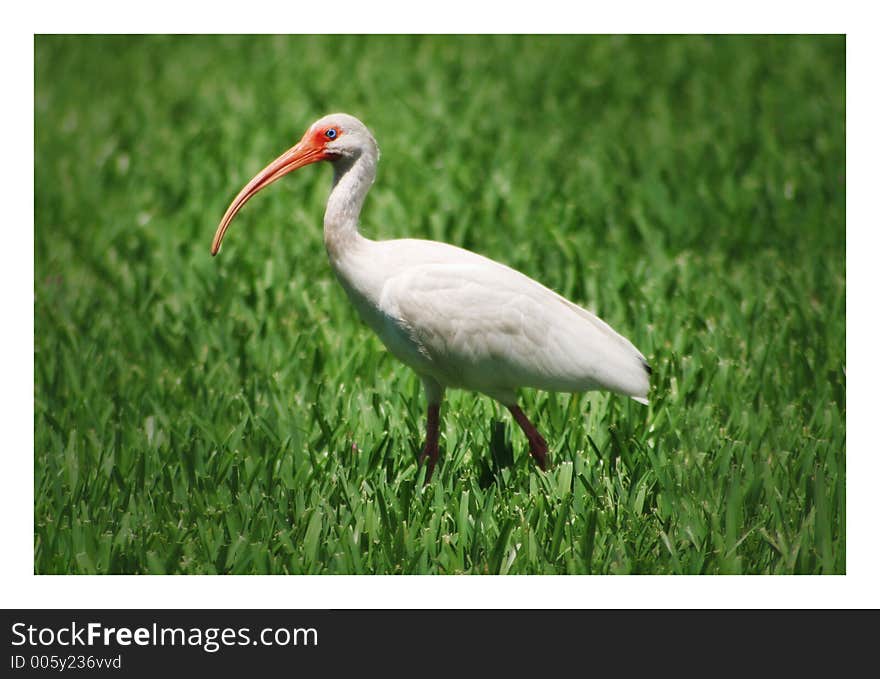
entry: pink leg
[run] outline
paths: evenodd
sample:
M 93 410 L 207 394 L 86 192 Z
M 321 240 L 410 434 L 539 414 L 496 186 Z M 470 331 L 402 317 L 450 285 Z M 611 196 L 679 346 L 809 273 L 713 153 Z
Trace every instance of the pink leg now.
M 516 404 L 507 406 L 517 423 L 528 438 L 531 454 L 540 468 L 546 471 L 548 464 L 547 453 L 548 447 L 546 442 L 522 410 Z
M 427 426 L 425 446 L 419 459 L 420 463 L 424 463 L 427 459 L 428 468 L 425 480 L 426 485 L 430 481 L 436 464 L 439 458 L 439 418 L 440 404 L 429 404 L 427 414 Z

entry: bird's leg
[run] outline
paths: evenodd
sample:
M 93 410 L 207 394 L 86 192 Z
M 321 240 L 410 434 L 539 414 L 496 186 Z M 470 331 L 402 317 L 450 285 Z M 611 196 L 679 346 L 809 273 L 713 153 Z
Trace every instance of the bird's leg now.
M 426 440 L 423 450 L 419 459 L 420 463 L 424 463 L 427 459 L 427 471 L 425 479 L 426 484 L 430 482 L 434 469 L 439 457 L 439 419 L 440 403 L 428 403 L 427 416 Z
M 519 407 L 516 404 L 507 406 L 517 423 L 525 434 L 528 439 L 530 448 L 530 454 L 534 457 L 536 462 L 541 469 L 546 471 L 548 464 L 548 460 L 547 456 L 548 448 L 547 443 L 537 430 L 533 424 Z
M 420 463 L 427 463 L 427 470 L 425 480 L 425 484 L 430 482 L 436 464 L 439 458 L 439 431 L 440 405 L 443 399 L 444 389 L 436 379 L 426 375 L 419 375 L 426 393 L 427 406 L 427 421 L 425 445 L 419 458 Z

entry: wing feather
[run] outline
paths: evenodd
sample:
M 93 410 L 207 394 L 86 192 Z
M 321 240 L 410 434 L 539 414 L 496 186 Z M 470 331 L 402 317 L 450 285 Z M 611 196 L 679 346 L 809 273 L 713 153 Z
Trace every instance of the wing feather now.
M 402 342 L 417 348 L 419 367 L 451 386 L 460 386 L 490 393 L 507 391 L 523 386 L 562 391 L 583 391 L 600 387 L 636 397 L 645 397 L 649 385 L 642 354 L 627 340 L 593 314 L 513 269 L 455 247 L 455 256 L 437 257 L 438 261 L 411 264 L 386 280 L 379 301 L 381 310 Z

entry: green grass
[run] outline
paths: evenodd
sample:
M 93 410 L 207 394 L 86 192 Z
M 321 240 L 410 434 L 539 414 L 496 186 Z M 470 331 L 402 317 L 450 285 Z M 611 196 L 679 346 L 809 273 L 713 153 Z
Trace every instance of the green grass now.
M 837 37 L 467 37 L 37 37 L 35 43 L 35 346 L 34 571 L 44 573 L 845 573 L 845 40 Z M 304 169 L 259 195 L 235 221 L 220 258 L 209 257 L 210 238 L 229 201 L 252 174 L 296 141 L 313 119 L 338 109 L 353 113 L 370 125 L 384 153 L 362 222 L 371 238 L 424 237 L 455 243 L 509 264 L 597 312 L 642 349 L 655 368 L 650 408 L 604 393 L 573 396 L 524 391 L 521 403 L 551 444 L 552 470 L 537 471 L 521 434 L 505 413 L 486 397 L 453 391 L 445 404 L 441 462 L 432 485 L 423 489 L 416 460 L 423 434 L 424 402 L 417 379 L 358 320 L 324 259 L 321 226 L 331 169 Z

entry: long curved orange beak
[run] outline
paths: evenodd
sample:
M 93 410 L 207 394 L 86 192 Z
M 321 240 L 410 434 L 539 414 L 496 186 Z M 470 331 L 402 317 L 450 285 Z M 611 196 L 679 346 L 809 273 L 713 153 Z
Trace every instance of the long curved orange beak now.
M 298 143 L 263 169 L 244 186 L 226 210 L 214 236 L 211 247 L 211 253 L 214 257 L 218 252 L 225 234 L 234 217 L 249 199 L 258 192 L 286 174 L 304 166 L 328 158 L 327 154 L 323 148 L 304 138 Z

